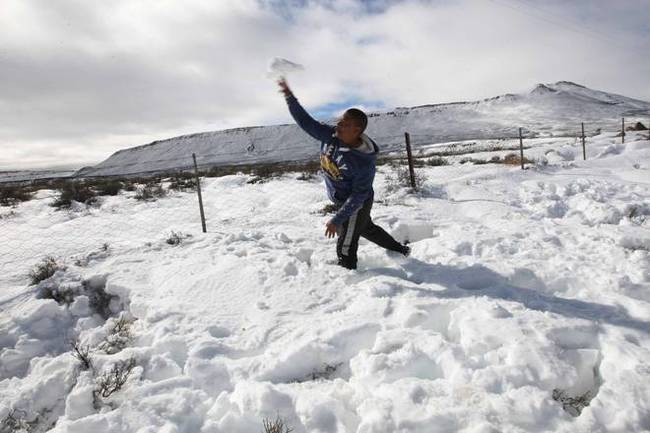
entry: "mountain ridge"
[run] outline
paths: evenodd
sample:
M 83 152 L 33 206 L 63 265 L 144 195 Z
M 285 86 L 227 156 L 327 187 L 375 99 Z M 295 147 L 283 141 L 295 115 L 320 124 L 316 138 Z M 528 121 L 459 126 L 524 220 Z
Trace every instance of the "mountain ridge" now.
M 405 131 L 410 132 L 414 146 L 464 140 L 512 138 L 521 126 L 530 137 L 566 135 L 577 132 L 581 122 L 600 128 L 612 128 L 619 124 L 622 116 L 650 116 L 650 102 L 589 88 L 570 81 L 559 81 L 555 83 L 538 83 L 528 92 L 516 94 L 509 93 L 479 100 L 401 107 L 368 113 L 370 120 L 368 132 L 383 149 L 389 151 L 401 148 Z M 192 133 L 119 150 L 97 165 L 79 170 L 75 176 L 103 176 L 130 175 L 187 168 L 192 165 L 191 156 L 194 152 L 201 167 L 225 165 L 308 160 L 318 154 L 318 144 L 293 124 L 277 125 L 240 127 L 223 130 Z

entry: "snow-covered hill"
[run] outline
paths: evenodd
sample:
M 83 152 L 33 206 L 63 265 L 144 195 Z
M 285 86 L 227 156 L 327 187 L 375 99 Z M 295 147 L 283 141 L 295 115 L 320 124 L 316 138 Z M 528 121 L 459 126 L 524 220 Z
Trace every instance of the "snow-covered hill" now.
M 578 135 L 581 122 L 585 122 L 588 135 L 600 128 L 613 130 L 618 127 L 622 116 L 646 119 L 650 114 L 650 103 L 618 95 L 594 90 L 573 83 L 561 81 L 554 84 L 539 84 L 531 92 L 522 94 L 508 94 L 480 101 L 398 108 L 388 112 L 371 113 L 368 133 L 386 150 L 402 148 L 404 131 L 410 132 L 414 146 L 462 140 L 512 137 L 516 135 L 519 127 L 525 128 L 527 136 L 539 136 Z M 294 125 L 276 125 L 261 127 L 250 127 L 187 135 L 118 151 L 100 164 L 80 171 L 80 176 L 102 176 L 135 174 L 191 167 L 191 154 L 196 153 L 199 166 L 304 160 L 317 156 L 318 145 Z
M 294 173 L 252 185 L 244 174 L 202 179 L 208 233 L 202 234 L 194 192 L 176 193 L 152 203 L 133 200 L 134 191 L 103 199 L 101 206 L 56 212 L 50 205 L 55 192 L 41 189 L 34 200 L 0 211 L 0 419 L 9 431 L 177 433 L 260 433 L 263 419 L 282 417 L 295 433 L 407 433 L 650 432 L 650 143 L 645 134 L 631 133 L 623 145 L 615 131 L 588 138 L 586 162 L 579 142 L 565 138 L 538 139 L 535 159 L 543 162 L 526 169 L 500 164 L 457 164 L 419 169 L 426 180 L 419 195 L 397 187 L 390 166 L 379 166 L 373 219 L 400 240 L 411 240 L 412 256 L 399 258 L 362 240 L 357 272 L 334 266 L 334 241 L 323 236 L 327 216 L 318 213 L 327 201 L 320 179 L 302 180 Z M 29 286 L 27 275 L 39 254 L 53 254 L 64 267 L 37 286 Z M 69 345 L 70 339 L 89 349 L 93 368 L 84 368 Z M 110 389 L 127 365 L 132 367 L 120 390 L 103 397 L 98 391 Z M 170 230 L 182 234 L 177 245 L 168 244 Z

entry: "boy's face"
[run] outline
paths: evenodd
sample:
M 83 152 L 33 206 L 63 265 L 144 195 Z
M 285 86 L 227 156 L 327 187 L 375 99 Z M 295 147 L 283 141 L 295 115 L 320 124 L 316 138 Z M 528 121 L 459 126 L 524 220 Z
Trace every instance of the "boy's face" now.
M 361 128 L 351 119 L 344 114 L 338 121 L 336 125 L 336 134 L 339 139 L 346 144 L 356 144 L 361 133 Z

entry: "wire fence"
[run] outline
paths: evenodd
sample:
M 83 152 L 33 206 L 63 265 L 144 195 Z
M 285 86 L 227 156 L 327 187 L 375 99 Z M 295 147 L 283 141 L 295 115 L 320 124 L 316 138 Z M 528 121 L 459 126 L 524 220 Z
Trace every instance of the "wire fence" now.
M 73 202 L 70 208 L 57 210 L 52 206 L 62 194 L 56 181 L 48 188 L 38 189 L 31 200 L 12 206 L 0 206 L 0 288 L 4 285 L 24 285 L 30 270 L 46 257 L 63 258 L 67 261 L 80 264 L 105 256 L 110 250 L 154 249 L 173 241 L 174 236 L 201 235 L 201 220 L 196 192 L 193 188 L 173 185 L 188 179 L 172 176 L 163 180 L 158 192 L 161 197 L 142 197 L 143 191 L 149 187 L 144 179 L 135 179 L 121 186 L 132 190 L 122 191 L 119 196 L 101 195 L 94 204 L 87 205 Z M 518 137 L 505 137 L 477 142 L 469 141 L 441 144 L 432 143 L 428 134 L 411 134 L 411 143 L 414 149 L 414 156 L 422 158 L 440 155 L 457 155 L 511 151 L 517 149 Z M 208 233 L 215 226 L 223 227 L 225 221 L 231 218 L 246 220 L 246 210 L 228 209 L 228 203 L 219 203 L 214 190 L 203 190 L 203 197 L 210 204 L 206 210 Z M 546 150 L 562 146 L 580 146 L 581 131 L 578 126 L 575 134 L 557 138 L 549 143 L 549 138 L 525 138 L 526 150 L 544 145 Z M 245 161 L 252 164 L 275 152 L 297 151 L 318 154 L 318 147 L 305 151 L 305 145 L 283 147 L 279 150 L 271 148 L 269 143 L 262 141 L 263 147 L 255 141 L 247 152 L 256 155 Z M 399 158 L 406 156 L 403 150 L 404 134 L 382 138 L 381 142 L 399 141 L 401 148 L 389 146 L 387 155 Z M 178 170 L 189 170 L 194 167 L 190 153 L 186 158 L 160 158 L 159 162 L 174 163 Z M 197 155 L 197 163 L 204 171 L 211 167 L 210 162 L 217 153 Z M 592 135 L 598 130 L 592 125 L 584 134 Z M 215 167 L 217 173 L 226 174 L 222 168 Z M 612 140 L 618 140 L 612 131 Z M 137 161 L 142 164 L 152 161 Z M 626 140 L 623 134 L 619 140 Z

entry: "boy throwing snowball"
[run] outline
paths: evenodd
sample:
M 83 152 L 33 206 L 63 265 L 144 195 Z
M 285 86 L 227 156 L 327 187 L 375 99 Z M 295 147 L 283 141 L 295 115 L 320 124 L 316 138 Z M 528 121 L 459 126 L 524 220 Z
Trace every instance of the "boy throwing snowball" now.
M 379 151 L 378 146 L 364 132 L 368 123 L 367 116 L 360 109 L 352 108 L 347 110 L 334 126 L 323 124 L 312 118 L 299 103 L 284 79 L 279 79 L 278 84 L 285 97 L 291 114 L 298 125 L 308 134 L 321 142 L 320 159 L 322 169 L 324 173 L 328 196 L 338 208 L 336 215 L 327 222 L 325 234 L 329 239 L 338 234 L 337 248 L 338 264 L 349 269 L 356 269 L 358 241 L 362 237 L 388 250 L 398 252 L 408 257 L 411 248 L 398 242 L 382 228 L 373 223 L 370 214 L 374 197 L 373 184 L 376 168 L 376 157 Z

